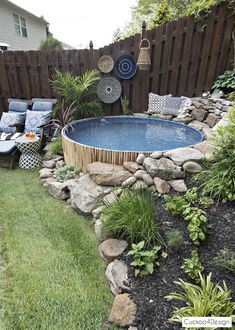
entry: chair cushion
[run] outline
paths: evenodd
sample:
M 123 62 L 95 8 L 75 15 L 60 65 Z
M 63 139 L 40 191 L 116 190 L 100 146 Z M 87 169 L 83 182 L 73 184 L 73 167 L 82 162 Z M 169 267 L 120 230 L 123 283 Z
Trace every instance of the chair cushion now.
M 8 141 L 0 141 L 0 154 L 2 155 L 6 155 L 10 154 L 16 149 L 15 142 L 16 141 L 10 140 Z
M 149 98 L 148 109 L 147 113 L 152 114 L 156 113 L 161 114 L 164 108 L 165 108 L 166 100 L 166 96 L 161 96 L 153 93 L 149 93 Z
M 27 102 L 11 101 L 8 108 L 10 112 L 26 112 L 28 107 L 28 103 Z
M 7 132 L 5 133 L 15 132 L 17 128 L 13 127 L 9 127 L 9 125 L 22 124 L 24 124 L 26 116 L 26 113 L 8 112 L 3 112 L 1 117 L 0 126 L 0 132 Z
M 26 120 L 25 125 L 25 132 L 34 132 L 37 134 L 41 134 L 42 132 L 42 130 L 39 126 L 47 124 L 50 120 L 52 112 L 50 111 L 35 111 L 27 110 Z
M 172 115 L 176 116 L 178 115 L 184 100 L 185 100 L 185 97 L 180 97 L 166 96 L 166 102 L 165 107 L 162 112 L 163 115 Z
M 34 102 L 33 105 L 32 110 L 35 111 L 51 111 L 52 109 L 53 104 L 52 102 L 48 102 L 44 101 L 46 102 Z

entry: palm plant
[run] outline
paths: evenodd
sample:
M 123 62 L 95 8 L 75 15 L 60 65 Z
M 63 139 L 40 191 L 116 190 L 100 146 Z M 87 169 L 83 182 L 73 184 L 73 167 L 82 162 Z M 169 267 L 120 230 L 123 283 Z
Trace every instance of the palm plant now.
M 66 118 L 70 120 L 74 120 L 81 115 L 88 117 L 100 115 L 103 113 L 100 101 L 97 98 L 93 99 L 93 97 L 96 91 L 96 84 L 100 78 L 100 73 L 96 70 L 90 70 L 86 71 L 83 75 L 75 77 L 70 73 L 68 72 L 64 74 L 57 70 L 50 81 L 50 83 L 54 92 L 62 98 L 61 105 L 64 110 L 62 111 L 66 113 Z

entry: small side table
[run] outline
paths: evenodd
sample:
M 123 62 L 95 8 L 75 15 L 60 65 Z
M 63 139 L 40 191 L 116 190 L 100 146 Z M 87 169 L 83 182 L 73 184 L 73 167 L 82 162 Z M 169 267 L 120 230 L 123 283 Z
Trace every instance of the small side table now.
M 19 167 L 25 169 L 30 169 L 42 165 L 42 159 L 39 153 L 40 146 L 41 142 L 39 136 L 34 139 L 30 139 L 23 136 L 24 137 L 20 137 L 15 140 L 15 143 L 21 154 L 19 162 Z

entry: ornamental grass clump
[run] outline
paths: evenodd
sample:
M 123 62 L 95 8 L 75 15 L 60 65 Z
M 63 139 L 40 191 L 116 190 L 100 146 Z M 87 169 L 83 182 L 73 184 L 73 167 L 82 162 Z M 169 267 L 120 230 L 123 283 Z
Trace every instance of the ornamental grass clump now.
M 136 190 L 136 191 L 129 189 L 123 193 L 121 197 L 106 207 L 103 214 L 103 219 L 102 234 L 105 236 L 110 236 L 127 239 L 130 243 L 137 243 L 141 241 L 145 241 L 145 245 L 148 246 L 157 242 L 159 238 L 159 235 L 155 217 L 155 206 L 153 194 L 146 190 Z
M 203 170 L 197 176 L 196 174 L 196 179 L 200 182 L 202 191 L 204 195 L 208 195 L 218 201 L 226 202 L 235 200 L 235 108 L 233 108 L 230 113 L 228 117 L 230 124 L 227 126 L 222 126 L 218 128 L 214 136 L 214 140 L 215 150 L 213 159 L 209 163 L 208 169 Z
M 176 300 L 185 303 L 186 306 L 178 308 L 176 307 L 169 321 L 174 322 L 182 323 L 182 317 L 208 317 L 212 316 L 217 317 L 230 317 L 234 314 L 235 310 L 235 304 L 232 300 L 231 292 L 223 280 L 223 287 L 219 283 L 215 284 L 211 281 L 211 272 L 206 278 L 200 274 L 200 281 L 198 285 L 193 284 L 185 282 L 181 280 L 174 282 L 179 285 L 184 292 L 174 292 L 165 297 L 166 299 L 171 300 Z M 198 330 L 202 328 L 186 328 L 189 330 L 194 329 Z M 214 329 L 212 326 L 211 330 Z

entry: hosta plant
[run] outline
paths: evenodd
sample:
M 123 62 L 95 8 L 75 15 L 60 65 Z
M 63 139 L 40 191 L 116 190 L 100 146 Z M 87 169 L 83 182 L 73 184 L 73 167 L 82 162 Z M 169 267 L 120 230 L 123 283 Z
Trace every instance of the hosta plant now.
M 204 268 L 201 263 L 197 252 L 198 251 L 194 250 L 191 253 L 191 258 L 188 258 L 184 259 L 183 265 L 181 267 L 184 271 L 191 279 L 195 280 L 196 283 L 200 282 L 200 274 L 204 269 Z
M 185 304 L 185 307 L 175 308 L 175 309 L 169 321 L 174 322 L 182 323 L 182 317 L 208 317 L 213 316 L 222 317 L 230 317 L 234 314 L 235 310 L 235 304 L 232 300 L 231 292 L 228 288 L 225 282 L 223 280 L 223 285 L 213 283 L 211 279 L 212 274 L 210 273 L 206 278 L 200 274 L 200 280 L 199 284 L 194 284 L 188 283 L 180 279 L 181 280 L 174 282 L 181 287 L 181 292 L 174 292 L 165 297 L 169 300 L 175 300 Z M 192 328 L 194 329 L 201 330 L 198 328 Z M 215 328 L 212 327 L 211 330 Z
M 231 70 L 229 70 L 225 71 L 223 75 L 218 76 L 215 82 L 212 87 L 212 90 L 222 90 L 226 93 L 231 92 L 235 90 L 235 69 Z
M 157 253 L 161 250 L 161 246 L 155 246 L 150 250 L 143 250 L 144 248 L 145 243 L 146 242 L 142 241 L 137 244 L 132 244 L 132 250 L 128 252 L 128 256 L 132 256 L 133 260 L 130 265 L 134 266 L 135 276 L 142 275 L 153 274 L 155 266 L 159 266 L 159 265 Z

